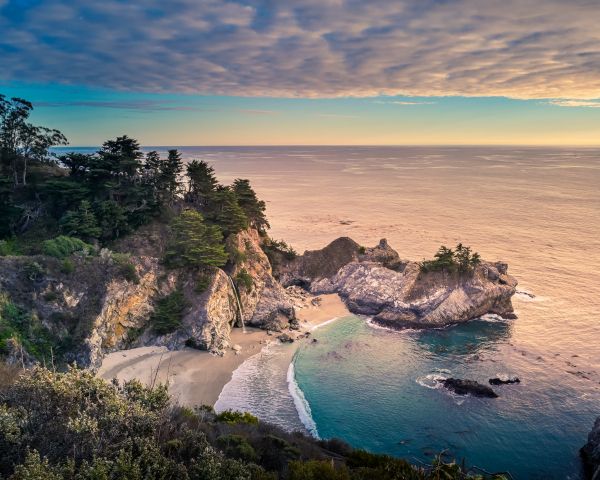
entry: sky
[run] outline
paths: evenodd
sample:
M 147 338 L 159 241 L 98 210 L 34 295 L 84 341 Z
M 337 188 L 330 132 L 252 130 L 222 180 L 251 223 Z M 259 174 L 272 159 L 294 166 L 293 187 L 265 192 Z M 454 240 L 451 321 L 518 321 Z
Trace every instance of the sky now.
M 0 0 L 0 94 L 25 98 L 34 103 L 33 122 L 62 130 L 74 146 L 93 146 L 123 133 L 135 137 L 144 145 L 290 145 L 397 144 L 600 145 L 600 7 L 597 0 L 284 0 L 148 0 L 136 2 L 121 0 Z

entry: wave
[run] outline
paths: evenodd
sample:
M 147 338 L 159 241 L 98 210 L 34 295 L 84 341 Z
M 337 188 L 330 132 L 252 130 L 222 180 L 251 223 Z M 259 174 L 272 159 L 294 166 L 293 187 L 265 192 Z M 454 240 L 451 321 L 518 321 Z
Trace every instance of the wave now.
M 288 389 L 290 394 L 291 395 L 299 417 L 302 423 L 310 434 L 317 439 L 320 439 L 316 424 L 313 418 L 310 406 L 296 380 L 295 375 L 294 361 L 292 361 L 288 367 L 287 376 Z
M 316 330 L 331 323 L 332 323 L 342 317 L 335 317 L 322 323 L 317 325 L 312 326 L 309 330 L 311 332 Z

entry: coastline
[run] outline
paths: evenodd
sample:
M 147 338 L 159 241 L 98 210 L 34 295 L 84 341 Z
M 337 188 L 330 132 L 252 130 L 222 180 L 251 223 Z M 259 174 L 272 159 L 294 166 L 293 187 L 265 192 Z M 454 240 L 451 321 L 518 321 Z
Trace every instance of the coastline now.
M 106 355 L 96 375 L 109 381 L 116 377 L 120 382 L 136 379 L 146 385 L 154 383 L 168 383 L 170 395 L 178 404 L 190 406 L 209 405 L 214 406 L 224 388 L 231 380 L 235 371 L 247 360 L 262 351 L 265 346 L 277 338 L 274 334 L 270 335 L 264 330 L 248 327 L 245 333 L 239 328 L 231 329 L 231 345 L 238 345 L 242 347 L 241 351 L 228 350 L 223 357 L 213 355 L 208 352 L 187 348 L 177 351 L 170 351 L 163 347 L 140 347 L 134 349 L 114 352 Z M 337 294 L 319 296 L 320 300 L 316 305 L 308 301 L 296 306 L 296 314 L 301 326 L 301 332 L 310 331 L 325 323 L 350 314 L 345 305 Z

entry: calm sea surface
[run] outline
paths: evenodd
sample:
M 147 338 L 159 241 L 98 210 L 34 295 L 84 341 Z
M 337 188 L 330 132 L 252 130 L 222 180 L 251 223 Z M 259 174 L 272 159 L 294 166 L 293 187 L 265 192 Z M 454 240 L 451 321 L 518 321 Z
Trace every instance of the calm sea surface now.
M 292 372 L 286 367 L 290 354 L 273 348 L 240 368 L 217 406 L 246 408 L 292 429 L 303 423 L 323 437 L 340 436 L 356 446 L 426 462 L 439 450 L 488 470 L 509 470 L 515 478 L 579 478 L 578 451 L 600 410 L 600 149 L 563 148 L 559 149 L 486 147 L 263 147 L 259 148 L 187 147 L 181 149 L 186 159 L 199 158 L 212 163 L 221 182 L 229 182 L 238 177 L 249 178 L 262 199 L 266 200 L 274 238 L 284 239 L 299 251 L 322 247 L 339 236 L 350 236 L 363 245 L 373 245 L 384 236 L 403 258 L 419 260 L 431 256 L 440 245 L 469 244 L 487 260 L 504 260 L 521 284 L 514 303 L 519 319 L 511 322 L 482 320 L 443 330 L 395 333 L 371 327 L 364 319 L 349 316 L 314 332 L 320 343 L 301 346 L 294 359 Z M 493 400 L 455 397 L 436 387 L 435 378 L 454 376 L 484 381 L 499 374 L 519 375 L 521 385 L 497 387 L 500 398 Z M 261 391 L 259 399 L 251 393 Z

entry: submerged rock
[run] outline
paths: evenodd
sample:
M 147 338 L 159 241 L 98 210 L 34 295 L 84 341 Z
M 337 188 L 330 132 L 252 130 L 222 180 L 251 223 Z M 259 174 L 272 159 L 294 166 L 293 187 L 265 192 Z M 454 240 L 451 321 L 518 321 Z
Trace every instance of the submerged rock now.
M 492 385 L 496 385 L 513 384 L 520 383 L 520 379 L 518 377 L 514 377 L 505 379 L 503 379 L 496 377 L 497 378 L 493 378 L 489 379 L 489 384 Z
M 421 272 L 420 263 L 400 260 L 398 254 L 383 240 L 376 247 L 365 249 L 347 238 L 340 238 L 321 250 L 308 252 L 279 268 L 277 274 L 285 285 L 302 284 L 313 294 L 338 293 L 353 313 L 373 316 L 373 322 L 382 326 L 399 329 L 409 327 L 416 328 L 437 327 L 463 322 L 489 314 L 496 314 L 506 319 L 515 317 L 511 299 L 516 290 L 517 280 L 507 274 L 508 265 L 500 262 L 494 263 L 482 262 L 471 272 L 462 274 L 445 272 Z
M 494 390 L 487 386 L 472 380 L 457 379 L 453 378 L 447 378 L 449 379 L 439 380 L 439 382 L 443 384 L 443 386 L 459 395 L 471 395 L 476 397 L 495 398 L 499 397 L 494 391 Z
M 595 422 L 593 429 L 589 434 L 587 443 L 580 451 L 581 456 L 585 466 L 587 478 L 594 480 L 600 479 L 600 417 L 598 417 Z

